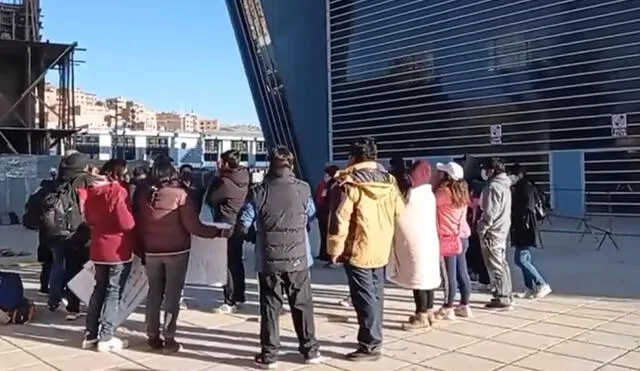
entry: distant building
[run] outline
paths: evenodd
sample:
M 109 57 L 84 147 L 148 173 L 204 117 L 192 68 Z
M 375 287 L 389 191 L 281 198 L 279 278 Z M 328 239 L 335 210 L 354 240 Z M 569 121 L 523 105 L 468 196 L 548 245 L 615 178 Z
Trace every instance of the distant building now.
M 180 114 L 176 112 L 160 112 L 156 114 L 156 121 L 158 130 L 163 131 L 168 131 L 173 132 L 182 130 L 182 118 Z
M 216 119 L 200 119 L 198 120 L 198 124 L 199 128 L 198 131 L 202 133 L 208 133 L 220 130 L 220 125 L 218 120 Z

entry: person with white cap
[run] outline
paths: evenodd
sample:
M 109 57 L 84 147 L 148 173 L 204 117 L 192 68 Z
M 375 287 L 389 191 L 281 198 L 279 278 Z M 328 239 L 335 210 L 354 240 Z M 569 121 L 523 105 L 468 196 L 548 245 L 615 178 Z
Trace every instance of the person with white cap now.
M 467 220 L 467 212 L 470 201 L 468 185 L 464 178 L 464 170 L 460 165 L 454 162 L 445 163 L 437 163 L 438 177 L 438 184 L 435 191 L 436 199 L 438 234 L 442 259 L 442 271 L 444 282 L 444 300 L 442 308 L 436 313 L 436 317 L 452 320 L 458 317 L 471 317 L 471 311 L 469 305 L 471 286 L 466 259 L 466 251 L 468 247 L 468 238 L 471 233 Z M 461 291 L 459 306 L 454 309 L 454 303 L 458 287 Z

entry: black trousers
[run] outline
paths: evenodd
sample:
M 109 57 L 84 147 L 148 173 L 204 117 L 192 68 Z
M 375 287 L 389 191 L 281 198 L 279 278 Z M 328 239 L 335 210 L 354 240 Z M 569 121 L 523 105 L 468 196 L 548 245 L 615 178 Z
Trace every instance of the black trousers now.
M 434 305 L 434 300 L 435 294 L 434 290 L 413 290 L 414 301 L 415 303 L 416 309 L 415 313 L 418 314 L 425 313 L 433 309 Z
M 285 293 L 290 306 L 294 327 L 299 343 L 298 349 L 301 354 L 308 355 L 313 355 L 318 352 L 319 346 L 315 334 L 315 328 L 310 276 L 309 268 L 301 271 L 293 272 L 270 273 L 270 274 L 258 273 L 261 322 L 260 327 L 260 340 L 263 355 L 270 359 L 275 359 L 280 346 L 279 329 L 279 318 L 284 300 Z
M 72 279 L 83 269 L 84 265 L 89 260 L 89 253 L 88 248 L 84 247 L 72 248 L 65 248 L 64 254 L 65 256 L 64 281 L 64 286 Z M 68 303 L 66 309 L 68 312 L 75 313 L 80 313 L 80 300 L 72 291 L 67 288 L 67 295 L 66 295 Z M 88 305 L 90 303 L 84 303 Z
M 468 268 L 473 272 L 479 276 L 479 283 L 487 285 L 490 284 L 490 279 L 487 268 L 485 263 L 480 244 L 479 238 L 477 233 L 473 233 L 469 238 L 469 247 L 466 254 Z
M 368 269 L 355 267 L 351 265 L 345 265 L 345 266 L 352 303 L 357 315 L 359 327 L 357 338 L 359 348 L 371 353 L 379 352 L 382 345 L 383 337 L 382 330 L 384 295 L 384 268 L 378 268 Z
M 318 222 L 320 237 L 320 249 L 319 254 L 317 258 L 323 261 L 329 261 L 329 257 L 327 253 L 327 242 L 328 228 L 328 224 L 329 214 L 324 210 L 318 211 Z
M 245 269 L 243 257 L 243 241 L 242 236 L 234 233 L 227 241 L 227 283 L 223 287 L 224 299 L 224 303 L 230 305 L 235 305 L 238 303 L 244 303 L 246 300 L 245 293 L 246 289 L 245 276 Z

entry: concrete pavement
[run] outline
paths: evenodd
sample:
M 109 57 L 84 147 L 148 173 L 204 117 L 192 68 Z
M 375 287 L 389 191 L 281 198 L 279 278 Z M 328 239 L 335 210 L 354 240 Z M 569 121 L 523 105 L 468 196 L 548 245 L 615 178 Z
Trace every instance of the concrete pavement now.
M 554 294 L 542 301 L 519 300 L 514 311 L 495 313 L 484 310 L 481 305 L 489 298 L 483 294 L 472 295 L 475 318 L 441 323 L 434 329 L 421 332 L 403 332 L 399 326 L 411 313 L 413 306 L 410 292 L 390 286 L 386 289 L 384 332 L 385 336 L 384 356 L 379 363 L 350 363 L 342 359 L 343 354 L 354 349 L 357 326 L 353 311 L 337 304 L 347 293 L 343 270 L 315 267 L 313 271 L 317 331 L 325 361 L 322 365 L 305 366 L 296 351 L 295 334 L 287 312 L 281 318 L 283 349 L 279 370 L 327 370 L 504 371 L 619 371 L 640 370 L 640 285 L 637 272 L 640 267 L 640 253 L 636 238 L 620 238 L 621 252 L 608 247 L 598 252 L 590 241 L 578 243 L 576 236 L 548 232 L 545 236 L 546 249 L 536 253 L 536 261 L 555 289 Z M 173 357 L 146 352 L 143 310 L 132 315 L 121 332 L 131 340 L 131 348 L 118 354 L 105 354 L 79 349 L 82 336 L 82 322 L 64 322 L 64 314 L 42 311 L 35 322 L 24 326 L 0 326 L 0 370 L 29 370 L 40 371 L 63 370 L 204 370 L 227 371 L 253 369 L 252 357 L 258 350 L 258 323 L 255 279 L 248 279 L 251 300 L 240 313 L 232 315 L 213 314 L 211 310 L 221 294 L 217 290 L 206 288 L 189 288 L 186 292 L 189 309 L 181 313 L 178 338 L 186 349 Z M 35 298 L 37 267 L 21 268 L 30 295 Z M 520 272 L 513 269 L 515 282 L 520 282 Z

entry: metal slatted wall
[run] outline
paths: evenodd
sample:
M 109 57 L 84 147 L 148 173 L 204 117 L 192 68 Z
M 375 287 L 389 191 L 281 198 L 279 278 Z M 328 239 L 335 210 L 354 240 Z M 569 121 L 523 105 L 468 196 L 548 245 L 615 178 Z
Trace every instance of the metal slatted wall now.
M 600 214 L 607 215 L 611 214 L 632 216 L 640 214 L 640 150 L 632 149 L 633 150 L 593 152 L 585 152 L 585 167 L 586 209 L 589 214 Z M 635 123 L 640 122 L 640 116 L 636 116 Z
M 556 150 L 601 150 L 609 148 L 634 148 L 640 145 L 640 121 L 631 119 L 640 109 L 640 1 L 608 0 L 328 0 L 330 69 L 331 141 L 333 160 L 346 160 L 350 142 L 366 134 L 377 138 L 382 158 L 398 154 L 407 157 L 456 156 L 467 153 L 479 156 L 499 153 L 510 162 L 534 163 L 540 182 L 549 182 L 548 152 Z M 629 119 L 626 138 L 611 137 L 611 114 L 628 113 Z M 501 144 L 491 144 L 490 125 L 502 125 Z
M 293 131 L 289 109 L 285 98 L 284 89 L 272 49 L 271 38 L 264 12 L 263 5 L 260 0 L 235 0 L 231 2 L 230 10 L 236 14 L 241 24 L 242 37 L 243 41 L 248 47 L 248 52 L 251 64 L 249 74 L 255 77 L 255 81 L 259 95 L 259 99 L 256 103 L 256 107 L 263 112 L 267 122 L 262 125 L 265 137 L 269 145 L 283 145 L 290 149 L 295 157 L 296 171 L 301 171 L 298 160 L 300 154 Z

